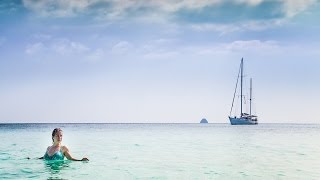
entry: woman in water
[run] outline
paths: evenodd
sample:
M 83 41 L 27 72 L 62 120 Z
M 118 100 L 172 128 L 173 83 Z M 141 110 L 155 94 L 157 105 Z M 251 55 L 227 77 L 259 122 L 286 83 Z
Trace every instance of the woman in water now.
M 64 158 L 65 157 L 70 160 L 77 161 L 89 161 L 89 159 L 85 157 L 80 160 L 72 157 L 67 147 L 61 145 L 62 137 L 63 133 L 61 129 L 59 128 L 55 128 L 52 133 L 52 135 L 53 145 L 48 147 L 44 156 L 38 159 L 53 160 L 63 160 Z

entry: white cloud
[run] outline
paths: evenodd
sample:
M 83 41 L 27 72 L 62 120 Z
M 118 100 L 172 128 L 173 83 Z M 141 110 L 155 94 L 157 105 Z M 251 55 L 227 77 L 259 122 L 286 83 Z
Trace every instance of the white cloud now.
M 26 8 L 30 9 L 35 12 L 36 12 L 42 16 L 52 16 L 59 17 L 74 16 L 78 13 L 85 10 L 89 5 L 95 2 L 97 2 L 97 0 L 23 0 L 23 3 Z
M 136 50 L 143 58 L 148 59 L 169 59 L 175 57 L 176 57 L 180 54 L 180 50 L 182 50 L 182 48 L 175 44 L 173 44 L 179 41 L 176 39 L 170 39 L 162 38 L 160 39 L 156 39 L 143 44 L 142 46 L 138 46 Z
M 67 39 L 56 39 L 51 46 L 54 51 L 62 55 L 75 53 L 77 54 L 86 52 L 90 50 L 89 48 L 82 44 L 78 42 L 74 42 Z
M 221 34 L 221 35 L 230 33 L 238 31 L 240 31 L 243 29 L 239 26 L 234 24 L 227 25 L 229 24 L 224 25 L 220 24 L 212 24 L 207 23 L 203 24 L 192 24 L 190 27 L 195 30 L 198 31 L 213 31 L 220 32 Z
M 128 42 L 126 41 L 123 41 L 119 42 L 112 47 L 112 52 L 119 54 L 121 54 L 126 53 L 130 48 L 131 50 L 132 45 Z
M 235 53 L 241 53 L 239 54 L 248 53 L 253 54 L 263 52 L 261 53 L 268 52 L 280 52 L 286 48 L 279 45 L 279 42 L 270 40 L 266 41 L 254 40 L 237 40 L 239 41 L 235 41 L 228 43 L 220 43 L 208 45 L 202 46 L 204 45 L 196 46 L 185 46 L 178 48 L 175 49 L 176 53 L 172 53 L 172 49 L 166 48 L 168 49 L 164 49 L 164 48 L 160 51 L 154 51 L 158 53 L 155 53 L 151 51 L 149 52 L 151 53 L 146 53 L 146 57 L 152 57 L 160 58 L 161 54 L 165 54 L 164 57 L 168 55 L 182 55 L 190 57 L 193 56 L 197 57 L 198 56 L 207 55 L 211 57 L 212 56 L 220 55 L 224 54 L 225 55 L 229 55 Z
M 138 9 L 141 7 L 154 8 L 160 11 L 167 12 L 173 12 L 181 8 L 187 8 L 192 9 L 201 8 L 206 6 L 223 2 L 222 0 L 201 0 L 203 1 L 193 0 L 176 1 L 166 0 L 159 1 L 151 0 L 141 0 L 137 1 L 127 0 L 67 0 L 22 0 L 25 7 L 43 16 L 56 16 L 60 17 L 73 16 L 88 9 L 89 7 L 100 3 L 103 4 L 108 4 L 111 6 L 111 10 L 109 6 L 104 8 L 100 6 L 99 9 L 100 13 L 104 14 L 111 18 L 116 18 L 125 14 L 126 14 L 128 9 L 135 10 L 133 9 Z M 254 1 L 250 0 L 248 1 Z
M 128 54 L 135 56 L 139 56 L 145 59 L 171 59 L 178 58 L 181 56 L 186 56 L 190 57 L 200 55 L 211 55 L 224 54 L 237 53 L 260 52 L 277 52 L 282 48 L 279 42 L 271 40 L 263 41 L 254 39 L 252 40 L 239 40 L 227 43 L 216 43 L 209 45 L 194 45 L 190 46 L 185 44 L 174 44 L 172 45 L 168 44 L 166 40 L 159 39 L 159 40 L 152 41 L 141 46 L 132 47 L 131 51 L 127 51 Z
M 236 51 L 257 50 L 276 49 L 278 47 L 278 43 L 275 41 L 267 41 L 253 40 L 250 40 L 246 41 L 235 41 L 231 43 L 223 45 L 226 50 L 232 51 Z
M 264 1 L 265 0 L 235 0 L 236 3 L 244 3 L 249 5 L 254 6 L 258 5 Z
M 241 52 L 239 53 L 248 52 L 266 52 L 275 51 L 279 50 L 280 47 L 278 42 L 270 40 L 266 41 L 254 40 L 237 40 L 239 41 L 235 41 L 228 43 L 221 43 L 209 46 L 190 47 L 185 50 L 187 52 L 195 52 L 198 54 L 218 54 L 225 53 L 227 54 L 235 52 Z
M 104 58 L 105 52 L 101 49 L 100 48 L 95 50 L 93 52 L 87 56 L 86 61 L 91 62 L 96 62 L 100 61 Z
M 149 8 L 153 10 L 147 12 L 149 15 L 144 14 L 144 15 L 136 18 L 147 20 L 151 18 L 160 19 L 167 16 L 167 13 L 171 13 L 176 11 L 182 8 L 195 9 L 205 7 L 209 5 L 217 4 L 224 1 L 222 0 L 204 0 L 200 1 L 194 0 L 174 1 L 168 0 L 157 1 L 151 0 L 140 0 L 136 1 L 128 0 L 67 0 L 69 1 L 61 0 L 48 0 L 44 1 L 32 0 L 23 0 L 24 6 L 29 9 L 37 13 L 42 16 L 66 17 L 75 16 L 79 13 L 89 11 L 91 7 L 95 7 L 98 3 L 99 7 L 100 8 L 92 10 L 99 16 L 104 16 L 102 17 L 97 17 L 103 19 L 115 20 L 127 17 L 128 11 L 133 11 L 141 9 L 139 8 L 145 9 Z
M 91 49 L 81 43 L 72 41 L 68 39 L 64 38 L 53 38 L 52 36 L 48 35 L 38 34 L 36 34 L 32 36 L 37 42 L 28 44 L 26 47 L 25 52 L 26 53 L 30 55 L 33 54 L 38 54 L 49 53 L 61 55 L 72 55 L 88 53 Z
M 123 17 L 128 14 L 128 10 L 134 11 L 142 8 L 147 9 L 151 9 L 151 11 L 144 12 L 154 17 L 160 15 L 166 17 L 168 12 L 169 13 L 175 12 L 183 8 L 188 9 L 198 9 L 223 3 L 226 1 L 220 0 L 187 0 L 181 1 L 163 0 L 159 1 L 155 0 L 140 0 L 136 1 L 128 0 L 23 0 L 23 3 L 26 8 L 31 10 L 37 13 L 42 16 L 66 17 L 79 15 L 77 14 L 88 11 L 100 4 L 99 9 L 93 9 L 93 11 L 100 15 L 104 15 L 110 19 L 117 19 Z M 290 17 L 293 16 L 309 7 L 319 1 L 315 0 L 278 0 L 279 3 L 283 3 L 284 7 L 283 11 Z M 270 0 L 233 0 L 230 2 L 246 4 L 252 6 L 256 6 L 264 2 L 268 2 Z M 147 17 L 145 13 L 141 17 Z
M 318 2 L 320 2 L 317 0 L 282 0 L 284 4 L 284 11 L 288 17 L 292 17 L 300 13 L 305 10 L 309 7 Z
M 189 22 L 188 17 L 181 16 L 181 19 L 174 19 L 175 15 L 182 9 L 186 9 L 192 11 L 197 12 L 204 8 L 231 2 L 236 6 L 237 4 L 244 4 L 253 8 L 265 2 L 271 2 L 268 0 L 232 0 L 228 1 L 220 0 L 185 0 L 181 1 L 163 0 L 139 0 L 135 1 L 129 0 L 23 0 L 24 6 L 28 9 L 43 17 L 75 17 L 81 14 L 81 15 L 90 14 L 90 17 L 94 20 L 111 23 L 121 20 L 129 21 L 127 19 L 145 23 L 166 23 L 170 22 L 179 24 L 180 20 L 184 20 L 194 29 L 201 31 L 214 31 L 218 32 L 222 35 L 238 31 L 254 30 L 254 31 L 267 29 L 285 23 L 287 19 L 305 11 L 311 6 L 320 1 L 316 0 L 277 0 L 273 3 L 278 3 L 284 16 L 268 19 L 255 19 L 255 16 L 251 16 L 239 23 L 231 23 L 227 21 L 225 23 L 207 22 Z M 243 9 L 243 5 L 238 7 Z
M 43 51 L 47 49 L 42 42 L 39 42 L 35 43 L 27 45 L 26 50 L 25 48 L 25 53 L 30 54 L 28 55 L 32 55 L 38 53 L 43 53 Z
M 221 34 L 219 35 L 224 35 L 229 34 L 234 32 L 253 31 L 262 31 L 266 29 L 274 27 L 283 25 L 286 21 L 282 19 L 277 19 L 275 20 L 253 21 L 229 24 L 212 24 L 208 23 L 198 24 L 192 24 L 188 27 L 196 31 L 213 31 L 218 32 Z
M 168 0 L 165 0 L 161 1 L 151 1 L 150 3 L 154 6 L 158 7 L 164 11 L 169 12 L 174 12 L 182 8 L 191 9 L 196 9 L 205 7 L 211 5 L 219 4 L 220 3 L 224 1 L 222 0 L 201 0 L 203 1 L 193 0 L 175 1 Z

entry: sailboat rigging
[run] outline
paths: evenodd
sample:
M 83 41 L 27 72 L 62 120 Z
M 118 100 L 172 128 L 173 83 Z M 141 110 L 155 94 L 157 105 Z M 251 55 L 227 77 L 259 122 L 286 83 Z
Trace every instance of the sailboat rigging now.
M 238 74 L 236 85 L 232 102 L 229 118 L 231 125 L 254 125 L 258 124 L 258 119 L 256 115 L 253 115 L 251 110 L 252 106 L 252 79 L 250 79 L 250 97 L 249 102 L 250 100 L 249 109 L 250 107 L 249 114 L 244 112 L 243 111 L 243 97 L 244 99 L 243 90 L 243 58 L 241 59 L 240 68 Z M 239 116 L 233 116 L 232 118 L 231 114 L 234 106 L 234 102 L 237 91 L 238 84 L 239 78 L 239 74 L 240 76 L 240 111 L 241 111 Z

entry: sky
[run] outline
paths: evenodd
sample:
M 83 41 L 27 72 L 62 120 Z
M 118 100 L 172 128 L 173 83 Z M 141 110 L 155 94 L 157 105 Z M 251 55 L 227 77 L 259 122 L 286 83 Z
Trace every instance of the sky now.
M 245 86 L 247 90 L 248 78 L 253 77 L 253 111 L 258 115 L 260 123 L 319 123 L 320 78 L 320 0 L 160 0 L 1 0 L 0 5 L 0 123 L 78 123 L 198 123 L 204 117 L 211 123 L 229 123 L 228 119 L 241 58 L 244 58 Z

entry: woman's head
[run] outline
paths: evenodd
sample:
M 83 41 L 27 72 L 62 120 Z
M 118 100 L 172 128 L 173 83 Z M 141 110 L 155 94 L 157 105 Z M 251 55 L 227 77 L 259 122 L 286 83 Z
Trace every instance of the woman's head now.
M 55 128 L 52 133 L 52 138 L 53 142 L 57 141 L 55 142 L 61 142 L 62 140 L 62 130 L 59 128 Z

